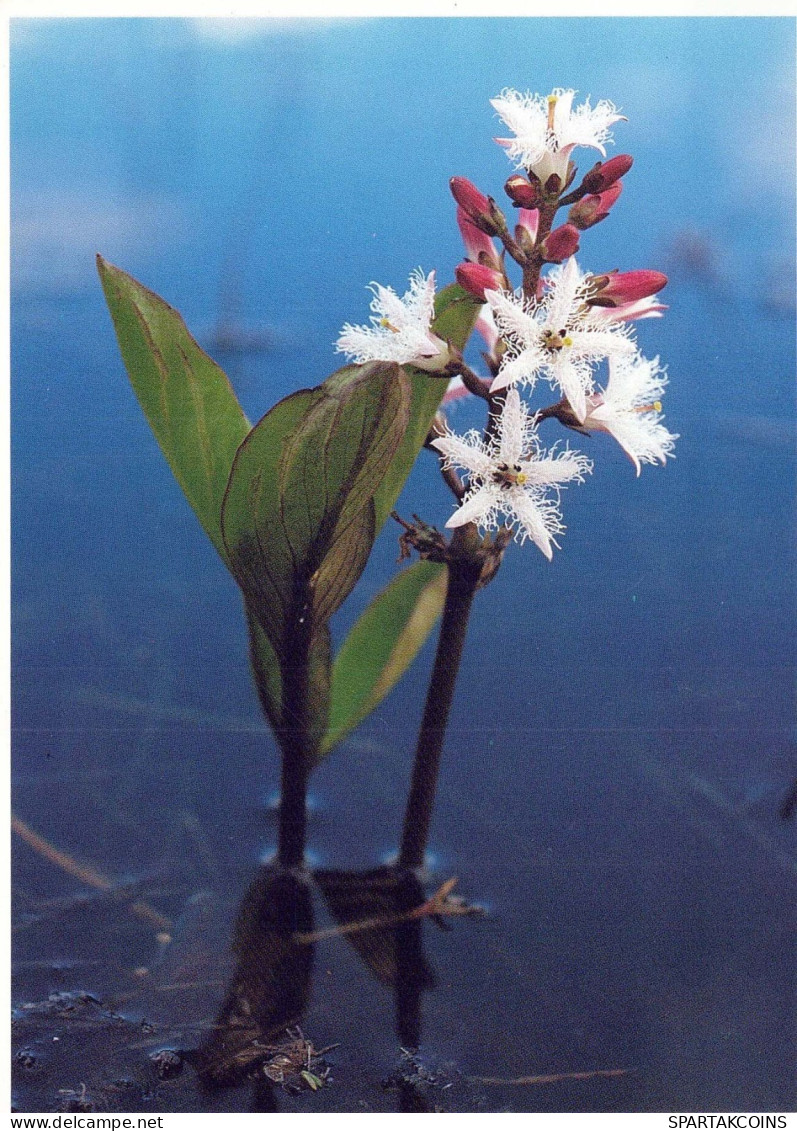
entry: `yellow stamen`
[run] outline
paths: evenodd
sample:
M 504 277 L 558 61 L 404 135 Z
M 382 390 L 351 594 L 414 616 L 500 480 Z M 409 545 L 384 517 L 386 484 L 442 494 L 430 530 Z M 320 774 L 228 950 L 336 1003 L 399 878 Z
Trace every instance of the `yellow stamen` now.
M 528 477 L 526 473 L 521 472 L 516 475 L 516 482 L 518 485 L 522 485 L 526 482 Z
M 558 98 L 556 95 L 552 94 L 547 97 L 548 111 L 547 127 L 549 131 L 553 132 L 554 128 L 554 114 L 555 108 Z
M 380 319 L 379 324 L 381 328 L 385 328 L 394 333 L 399 333 L 400 331 L 386 318 L 384 317 Z
M 638 406 L 636 406 L 635 411 L 639 413 L 649 412 L 653 411 L 658 412 L 662 412 L 662 402 L 658 400 L 650 404 Z
M 565 336 L 562 340 L 563 345 L 568 347 L 572 346 L 573 342 L 572 338 L 569 336 Z

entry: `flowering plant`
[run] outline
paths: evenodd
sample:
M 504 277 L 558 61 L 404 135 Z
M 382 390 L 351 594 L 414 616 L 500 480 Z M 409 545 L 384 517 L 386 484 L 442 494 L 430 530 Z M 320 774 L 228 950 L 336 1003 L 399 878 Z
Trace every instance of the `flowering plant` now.
M 493 578 L 512 539 L 532 542 L 550 560 L 565 528 L 560 511 L 561 490 L 592 472 L 592 460 L 566 446 L 543 449 L 538 426 L 547 418 L 578 434 L 605 432 L 625 451 L 639 476 L 643 464 L 666 463 L 676 439 L 662 423 L 661 400 L 667 380 L 659 361 L 639 354 L 632 323 L 664 312 L 657 295 L 668 280 L 655 270 L 588 272 L 576 262 L 582 233 L 609 217 L 633 160 L 625 154 L 599 161 L 576 183 L 575 149 L 594 148 L 605 158 L 611 127 L 623 118 L 609 101 L 574 106 L 575 91 L 558 89 L 546 97 L 505 90 L 492 104 L 514 137 L 496 139 L 517 166 L 504 188 L 518 215 L 513 232 L 497 202 L 462 176 L 450 181 L 467 257 L 455 270 L 457 282 L 435 294 L 435 272 L 414 271 L 405 296 L 373 283 L 370 325 L 345 324 L 335 347 L 351 361 L 320 384 L 291 394 L 250 427 L 222 370 L 196 345 L 176 311 L 119 269 L 98 258 L 99 270 L 129 376 L 162 450 L 204 528 L 244 595 L 255 686 L 283 756 L 278 865 L 297 868 L 304 860 L 306 789 L 311 769 L 378 705 L 405 671 L 442 613 L 440 633 L 415 759 L 398 865 L 412 871 L 423 864 L 445 731 L 474 594 Z M 391 513 L 402 524 L 402 558 L 420 557 L 374 599 L 333 658 L 328 623 L 358 581 L 380 528 Z M 408 523 L 393 510 L 407 475 L 424 447 L 434 453 L 456 506 L 445 522 L 451 537 L 416 516 Z M 482 400 L 486 409 L 484 429 L 458 436 L 445 417 L 449 402 L 467 394 Z M 484 340 L 486 376 L 475 372 L 462 356 L 474 327 Z M 527 398 L 542 385 L 559 398 L 533 409 Z M 509 275 L 513 263 L 520 274 L 516 289 Z M 561 208 L 568 217 L 554 226 Z

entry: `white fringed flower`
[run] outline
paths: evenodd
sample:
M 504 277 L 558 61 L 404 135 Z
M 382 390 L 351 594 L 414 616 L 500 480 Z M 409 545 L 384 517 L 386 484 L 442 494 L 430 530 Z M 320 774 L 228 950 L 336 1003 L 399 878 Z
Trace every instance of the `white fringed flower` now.
M 369 326 L 345 324 L 336 343 L 336 349 L 358 364 L 374 361 L 395 362 L 399 364 L 411 364 L 428 371 L 443 370 L 450 359 L 447 344 L 430 331 L 434 312 L 435 272 L 431 272 L 427 278 L 419 269 L 410 275 L 410 290 L 401 299 L 391 288 L 371 283 L 374 298 L 369 306 L 373 312 Z
M 565 531 L 558 508 L 559 491 L 566 483 L 580 481 L 593 467 L 586 457 L 570 450 L 544 452 L 538 448 L 534 425 L 515 388 L 507 392 L 495 438 L 486 443 L 475 430 L 460 437 L 449 431 L 431 443 L 445 458 L 447 466 L 460 468 L 468 473 L 469 489 L 462 503 L 445 525 L 450 528 L 473 522 L 484 530 L 498 527 L 498 517 L 503 516 L 509 526 L 517 525 L 517 538 L 522 542 L 529 536 L 550 561 L 556 535 Z M 553 496 L 546 493 L 548 488 L 554 488 Z
M 592 107 L 588 99 L 573 110 L 574 90 L 557 88 L 549 96 L 527 93 L 523 94 L 508 88 L 490 102 L 503 121 L 516 134 L 514 138 L 496 138 L 497 142 L 506 148 L 509 157 L 521 167 L 536 175 L 544 183 L 555 172 L 565 184 L 570 153 L 575 146 L 585 146 L 597 149 L 604 157 L 606 153 L 604 143 L 610 139 L 610 127 L 619 120 L 625 120 L 610 101 L 602 100 Z
M 660 367 L 658 358 L 651 360 L 637 355 L 631 358 L 614 359 L 610 362 L 609 377 L 605 391 L 588 396 L 588 411 L 583 423 L 584 429 L 609 432 L 633 462 L 638 477 L 643 463 L 665 463 L 668 456 L 672 457 L 674 443 L 678 436 L 670 433 L 661 422 L 661 399 L 668 379 Z
M 487 291 L 486 296 L 508 349 L 501 368 L 492 385 L 492 392 L 519 382 L 533 386 L 541 375 L 561 389 L 579 421 L 583 421 L 587 411 L 587 396 L 593 389 L 592 366 L 604 359 L 635 354 L 636 347 L 627 328 L 619 322 L 610 322 L 585 304 L 587 276 L 581 274 L 575 259 L 571 257 L 560 270 L 549 275 L 547 292 L 540 302 L 526 302 L 523 298 L 498 291 Z

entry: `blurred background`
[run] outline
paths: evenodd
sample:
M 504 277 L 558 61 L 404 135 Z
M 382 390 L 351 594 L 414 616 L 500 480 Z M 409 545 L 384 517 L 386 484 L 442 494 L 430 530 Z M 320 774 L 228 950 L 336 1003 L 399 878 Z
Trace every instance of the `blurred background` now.
M 439 1090 L 444 1110 L 792 1110 L 793 950 L 787 939 L 795 870 L 794 827 L 778 814 L 797 772 L 793 707 L 794 25 L 789 19 L 376 19 L 372 20 L 48 19 L 12 21 L 13 788 L 15 813 L 28 831 L 109 881 L 105 890 L 70 872 L 31 838 L 15 840 L 15 1002 L 44 1001 L 51 992 L 85 990 L 186 1043 L 188 1019 L 211 1020 L 223 993 L 223 977 L 201 975 L 190 1008 L 159 974 L 175 957 L 221 963 L 234 908 L 276 836 L 268 806 L 278 783 L 278 759 L 250 682 L 240 596 L 174 483 L 127 382 L 93 263 L 97 251 L 176 305 L 199 342 L 227 371 L 252 421 L 290 391 L 317 383 L 341 362 L 332 347 L 343 322 L 366 322 L 371 279 L 403 292 L 415 266 L 449 283 L 462 251 L 447 179 L 464 175 L 500 202 L 511 165 L 491 137 L 503 131 L 488 102 L 506 86 L 546 93 L 556 85 L 615 102 L 629 120 L 614 127 L 615 149 L 636 159 L 611 218 L 584 234 L 579 261 L 588 270 L 656 268 L 669 274 L 666 318 L 637 325 L 641 349 L 669 366 L 666 425 L 681 436 L 668 467 L 646 467 L 640 479 L 608 437 L 573 438 L 595 461 L 595 475 L 562 498 L 567 533 L 551 565 L 530 545 L 514 550 L 476 605 L 445 757 L 433 835 L 435 876 L 490 908 L 489 919 L 426 932 L 427 956 L 439 977 L 424 1001 L 423 1055 L 458 1081 L 617 1067 L 635 1069 L 624 1078 L 538 1086 L 504 1083 Z M 316 775 L 310 841 L 315 863 L 366 869 L 395 851 L 431 646 L 390 697 Z M 389 990 L 375 983 L 342 938 L 321 944 L 305 1026 L 318 1047 L 336 1042 L 334 1086 L 283 1104 L 309 1110 L 393 1110 L 394 1097 L 379 1085 L 397 1059 Z M 19 1110 L 42 1110 L 89 1078 L 83 1037 L 16 1082 Z M 398 508 L 442 527 L 451 504 L 430 457 L 421 457 Z M 397 530 L 388 528 L 335 630 L 340 634 L 396 570 Z M 151 1106 L 246 1109 L 246 1088 L 201 1098 L 185 1083 L 160 1089 Z M 95 1092 L 139 1055 L 128 1040 L 94 1059 Z M 169 933 L 127 913 L 122 893 L 135 890 L 169 918 Z M 451 414 L 457 431 L 479 424 L 479 406 L 460 401 Z M 595 156 L 575 151 L 583 173 Z

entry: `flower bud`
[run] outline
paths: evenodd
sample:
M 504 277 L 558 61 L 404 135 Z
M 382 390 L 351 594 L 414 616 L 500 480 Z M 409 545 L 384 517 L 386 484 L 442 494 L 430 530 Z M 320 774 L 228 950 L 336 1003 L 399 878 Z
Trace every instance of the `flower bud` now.
M 540 249 L 545 262 L 560 263 L 577 252 L 579 245 L 579 231 L 573 224 L 567 223 L 552 231 L 546 238 Z
M 633 163 L 633 158 L 627 154 L 619 154 L 604 162 L 598 162 L 585 176 L 582 183 L 582 187 L 588 194 L 600 194 L 623 177 L 630 169 Z
M 483 302 L 486 301 L 485 290 L 500 290 L 504 288 L 505 282 L 503 274 L 483 264 L 477 263 L 465 262 L 458 265 L 455 271 L 457 282 L 470 293 Z
M 595 294 L 587 300 L 591 306 L 616 307 L 650 297 L 658 293 L 668 282 L 667 276 L 654 270 L 638 270 L 620 273 L 614 272 L 599 276 L 593 276 L 590 281 Z
M 493 200 L 480 192 L 472 182 L 462 177 L 453 177 L 450 181 L 450 188 L 457 203 L 474 225 L 482 231 L 489 235 L 495 235 L 501 228 L 500 218 L 502 217 Z
M 534 182 L 528 180 L 519 173 L 510 177 L 505 184 L 505 190 L 515 206 L 526 209 L 534 209 L 540 203 L 540 181 L 535 177 Z
M 489 265 L 498 267 L 499 259 L 492 239 L 472 222 L 463 208 L 458 205 L 457 210 L 457 221 L 463 240 L 468 259 L 476 263 L 485 261 Z
M 539 221 L 539 211 L 535 209 L 520 209 L 518 213 L 518 222 L 515 228 L 515 239 L 525 254 L 530 255 L 534 250 L 536 243 Z
M 605 191 L 597 195 L 588 194 L 570 208 L 567 220 L 580 230 L 585 230 L 598 223 L 607 217 L 611 208 L 620 196 L 623 186 L 618 182 Z

